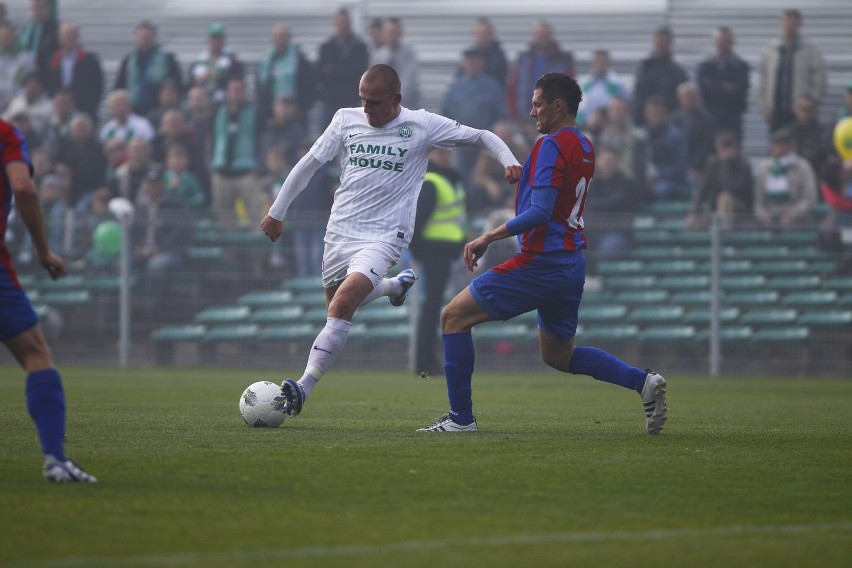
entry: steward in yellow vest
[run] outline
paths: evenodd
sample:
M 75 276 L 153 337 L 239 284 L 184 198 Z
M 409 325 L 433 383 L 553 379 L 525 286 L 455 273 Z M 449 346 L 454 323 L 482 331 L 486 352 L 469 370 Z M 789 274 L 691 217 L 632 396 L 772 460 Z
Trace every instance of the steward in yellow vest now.
M 452 264 L 460 258 L 467 236 L 465 194 L 461 174 L 450 166 L 450 152 L 446 150 L 433 150 L 418 201 L 413 239 L 409 248 L 416 261 L 421 265 L 421 274 L 424 281 L 424 300 L 421 305 L 417 328 L 416 349 L 416 370 L 436 374 L 443 374 L 443 365 L 439 364 L 436 352 L 436 337 L 444 293 L 449 277 Z

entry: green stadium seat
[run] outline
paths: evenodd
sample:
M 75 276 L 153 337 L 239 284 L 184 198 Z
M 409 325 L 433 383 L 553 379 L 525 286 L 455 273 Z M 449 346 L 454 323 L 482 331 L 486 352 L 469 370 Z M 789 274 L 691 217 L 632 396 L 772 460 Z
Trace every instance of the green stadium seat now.
M 644 328 L 639 335 L 639 341 L 653 343 L 666 342 L 694 341 L 696 332 L 694 327 L 689 325 L 655 325 Z
M 626 306 L 617 304 L 601 305 L 588 305 L 582 303 L 579 310 L 579 320 L 585 323 L 611 322 L 616 321 L 623 320 L 627 314 L 628 310 Z
M 311 292 L 298 292 L 294 294 L 292 301 L 293 305 L 300 305 L 306 308 L 319 307 L 326 308 L 326 299 L 324 291 L 321 289 L 315 289 Z
M 675 260 L 656 260 L 648 262 L 645 268 L 646 272 L 660 276 L 670 275 L 674 273 L 678 274 L 696 272 L 698 269 L 698 261 L 690 259 L 677 259 Z
M 388 324 L 386 325 L 380 324 L 369 326 L 364 335 L 364 340 L 369 342 L 396 343 L 408 343 L 412 330 L 410 325 L 406 323 L 399 323 L 397 324 Z
M 617 276 L 608 276 L 604 278 L 604 288 L 610 290 L 617 290 L 626 289 L 630 290 L 637 289 L 644 289 L 653 287 L 656 281 L 656 277 L 652 275 L 643 274 L 641 275 Z
M 494 325 L 487 325 L 477 326 L 473 332 L 473 337 L 476 342 L 493 342 L 502 341 L 523 342 L 528 339 L 529 328 L 525 325 L 521 324 L 503 323 L 497 323 Z
M 303 322 L 290 324 L 270 325 L 261 329 L 258 335 L 259 341 L 267 342 L 313 341 L 316 337 L 320 330 L 318 326 Z
M 691 202 L 682 200 L 664 200 L 651 203 L 642 208 L 642 213 L 659 216 L 670 216 L 682 219 L 689 213 L 691 206 Z
M 119 293 L 121 282 L 119 277 L 115 276 L 93 276 L 85 279 L 85 288 L 91 291 L 101 293 Z M 137 283 L 137 278 L 132 276 L 129 283 L 131 288 L 135 287 Z
M 51 308 L 45 304 L 32 304 L 33 309 L 35 312 L 39 320 L 43 320 L 48 314 Z M 32 298 L 30 294 L 27 295 L 30 296 L 30 300 L 32 301 Z
M 837 306 L 848 307 L 852 306 L 852 292 L 846 292 L 839 296 L 837 302 Z
M 526 326 L 536 328 L 538 324 L 537 319 L 537 310 L 532 310 L 532 311 L 521 314 L 510 320 L 512 323 L 528 325 Z M 582 310 L 585 304 L 585 300 L 580 309 Z M 593 304 L 592 307 L 597 307 L 597 304 Z
M 642 243 L 642 246 L 653 245 L 669 245 L 677 242 L 672 238 L 672 232 L 653 227 L 634 231 L 634 236 L 635 242 Z
M 653 225 L 660 230 L 683 231 L 684 218 L 680 216 L 676 216 L 674 217 L 658 217 Z
M 724 305 L 729 305 L 740 306 L 777 304 L 780 298 L 780 292 L 773 290 L 747 290 L 731 292 L 725 295 L 723 301 Z
M 406 306 L 395 307 L 384 301 L 379 307 L 367 307 L 358 310 L 355 317 L 358 321 L 367 324 L 380 324 L 403 323 L 409 321 L 410 313 Z
M 798 342 L 805 341 L 810 337 L 810 332 L 809 328 L 802 326 L 786 326 L 784 327 L 769 327 L 755 332 L 752 339 L 756 342 Z
M 725 325 L 720 328 L 719 333 L 721 342 L 738 342 L 750 340 L 753 336 L 754 332 L 750 326 L 734 325 Z M 709 328 L 703 328 L 696 334 L 695 338 L 696 342 L 705 343 L 710 342 L 711 332 Z
M 729 275 L 747 273 L 753 272 L 755 263 L 750 260 L 744 259 L 722 259 L 720 262 L 720 271 L 722 275 Z M 712 274 L 712 267 L 711 263 L 707 263 L 702 266 L 702 271 L 708 274 Z
M 27 289 L 25 290 L 35 289 L 36 285 L 37 279 L 34 275 L 28 274 L 17 274 L 18 280 L 22 288 Z
M 852 291 L 852 276 L 833 276 L 823 281 L 822 288 L 826 290 L 834 290 L 840 292 Z
M 615 298 L 619 303 L 631 305 L 642 304 L 661 304 L 666 302 L 669 297 L 669 293 L 664 290 L 655 289 L 653 290 L 625 290 L 616 294 Z
M 39 301 L 49 305 L 68 307 L 87 305 L 91 300 L 91 293 L 87 290 L 53 290 L 42 293 Z
M 678 257 L 682 255 L 682 250 L 676 247 L 666 246 L 642 246 L 632 251 L 632 255 L 636 258 L 649 260 L 660 259 L 669 259 L 674 257 Z
M 771 244 L 776 244 L 775 234 L 771 231 L 767 230 L 740 230 L 738 231 L 731 231 L 722 233 L 722 242 L 727 245 L 745 246 Z
M 639 326 L 632 324 L 622 324 L 618 325 L 602 324 L 600 325 L 591 326 L 582 333 L 577 335 L 578 341 L 582 344 L 606 343 L 615 342 L 634 341 L 638 338 L 639 332 Z
M 305 292 L 314 292 L 318 290 L 322 291 L 322 284 L 320 276 L 314 277 L 291 278 L 284 281 L 282 285 L 283 289 L 291 291 L 295 294 L 299 294 Z
M 798 273 L 803 273 L 807 271 L 809 264 L 806 260 L 800 259 L 790 259 L 788 260 L 772 260 L 760 261 L 754 264 L 753 269 L 754 272 L 768 276 L 781 275 L 794 275 Z
M 812 290 L 810 291 L 796 291 L 787 293 L 783 298 L 782 302 L 785 306 L 804 307 L 809 307 L 832 306 L 837 302 L 838 296 L 838 292 L 831 290 Z
M 720 286 L 724 290 L 742 290 L 759 289 L 764 287 L 767 279 L 762 275 L 753 274 L 751 275 L 721 276 Z
M 255 324 L 238 324 L 234 325 L 221 325 L 210 328 L 205 335 L 205 342 L 211 343 L 226 342 L 240 342 L 253 341 L 258 337 L 260 328 Z
M 709 289 L 711 281 L 710 276 L 704 275 L 673 275 L 659 278 L 656 284 L 657 287 L 672 291 L 682 290 L 703 289 Z
M 230 306 L 211 306 L 203 309 L 201 312 L 197 313 L 194 319 L 197 324 L 233 324 L 247 321 L 251 313 L 251 309 L 247 306 L 228 305 Z
M 765 286 L 770 289 L 774 289 L 782 291 L 791 290 L 813 290 L 819 287 L 821 283 L 820 277 L 816 275 L 795 275 L 791 276 L 779 276 L 768 279 Z
M 820 309 L 810 309 L 799 316 L 797 323 L 812 328 L 840 328 L 848 331 L 852 331 L 852 310 Z
M 789 247 L 789 256 L 792 258 L 799 258 L 811 261 L 827 261 L 836 259 L 836 253 L 822 249 L 816 246 L 798 246 L 798 247 Z
M 749 246 L 737 247 L 731 252 L 731 256 L 735 256 L 745 258 L 755 261 L 777 259 L 784 259 L 797 256 L 792 255 L 788 247 L 780 245 L 767 245 L 763 246 Z
M 797 318 L 797 310 L 789 308 L 753 308 L 740 317 L 740 323 L 748 325 L 765 325 L 774 326 L 784 324 L 790 324 L 795 322 Z
M 237 304 L 252 306 L 285 306 L 294 304 L 294 295 L 291 291 L 285 290 L 275 290 L 271 291 L 258 291 L 250 292 L 241 296 L 237 300 Z
M 775 238 L 774 242 L 778 244 L 792 246 L 815 245 L 819 239 L 819 235 L 817 230 L 785 230 L 775 234 Z
M 629 273 L 636 273 L 644 271 L 645 264 L 639 260 L 599 260 L 596 265 L 595 273 L 599 275 L 608 275 L 612 274 L 619 275 L 623 275 Z
M 675 305 L 659 305 L 657 306 L 641 306 L 634 308 L 627 318 L 627 321 L 640 325 L 672 323 L 680 321 L 684 314 L 684 307 Z
M 53 280 L 49 278 L 44 278 L 32 286 L 34 289 L 38 289 L 42 291 L 65 290 L 81 290 L 86 288 L 86 280 L 83 276 L 77 275 L 69 275 L 57 280 Z
M 153 342 L 158 343 L 195 342 L 203 340 L 207 330 L 204 325 L 171 325 L 164 326 L 155 330 L 150 334 L 150 338 Z
M 323 306 L 324 307 L 314 307 L 306 309 L 302 318 L 305 323 L 325 325 L 328 316 L 327 313 L 327 308 Z
M 709 325 L 711 318 L 711 311 L 709 307 L 704 308 L 691 308 L 685 313 L 682 319 L 683 323 L 694 324 Z M 720 308 L 720 322 L 725 323 L 736 321 L 740 317 L 741 311 L 738 307 L 729 306 Z
M 709 306 L 711 301 L 712 296 L 711 292 L 704 290 L 690 290 L 686 291 L 679 291 L 674 293 L 671 298 L 671 303 L 675 305 L 700 305 Z
M 289 305 L 291 306 L 266 306 L 258 308 L 251 313 L 249 320 L 254 323 L 265 324 L 280 324 L 301 321 L 304 315 L 304 309 L 300 306 Z

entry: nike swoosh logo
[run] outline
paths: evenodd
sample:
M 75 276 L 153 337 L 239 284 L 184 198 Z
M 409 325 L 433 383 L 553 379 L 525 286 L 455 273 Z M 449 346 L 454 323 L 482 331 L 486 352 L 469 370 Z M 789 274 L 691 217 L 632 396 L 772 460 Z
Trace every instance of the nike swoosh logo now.
M 333 352 L 317 347 L 318 346 L 313 346 L 313 349 L 322 351 L 328 354 L 330 354 Z
M 378 277 L 380 276 L 371 268 L 370 267 L 370 272 Z

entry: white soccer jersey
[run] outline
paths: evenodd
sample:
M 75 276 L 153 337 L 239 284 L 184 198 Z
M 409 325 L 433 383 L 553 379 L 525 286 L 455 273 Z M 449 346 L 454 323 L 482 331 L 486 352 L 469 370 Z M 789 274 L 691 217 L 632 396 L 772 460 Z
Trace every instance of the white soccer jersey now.
M 412 110 L 402 107 L 399 116 L 382 128 L 370 126 L 362 108 L 346 108 L 338 110 L 329 126 L 312 147 L 310 154 L 320 162 L 326 162 L 338 157 L 341 172 L 340 185 L 335 194 L 327 230 L 352 239 L 386 242 L 407 247 L 412 238 L 417 202 L 427 165 L 429 154 L 433 148 L 452 148 L 461 142 L 476 136 L 477 131 L 447 118 L 424 110 Z

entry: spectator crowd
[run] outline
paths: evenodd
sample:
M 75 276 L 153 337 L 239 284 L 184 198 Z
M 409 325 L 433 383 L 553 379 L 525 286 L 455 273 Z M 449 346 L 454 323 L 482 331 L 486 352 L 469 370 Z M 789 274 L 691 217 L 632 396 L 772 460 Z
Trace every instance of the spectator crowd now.
M 349 11 L 340 8 L 331 19 L 333 31 L 311 59 L 303 52 L 286 22 L 271 25 L 268 50 L 259 61 L 246 62 L 228 42 L 228 28 L 219 22 L 208 25 L 205 46 L 191 61 L 182 61 L 160 41 L 156 22 L 139 21 L 113 80 L 108 83 L 99 55 L 87 49 L 85 30 L 72 21 L 58 19 L 55 0 L 32 0 L 30 14 L 4 14 L 0 22 L 0 111 L 27 139 L 56 251 L 94 270 L 111 265 L 93 252 L 92 228 L 111 217 L 105 204 L 118 196 L 135 204 L 135 264 L 153 289 L 161 290 L 163 274 L 179 263 L 193 232 L 173 229 L 165 219 L 210 218 L 224 231 L 256 228 L 292 166 L 313 144 L 307 133 L 325 128 L 338 108 L 359 106 L 358 81 L 370 64 L 387 63 L 399 71 L 405 107 L 419 108 L 423 99 L 417 46 L 406 40 L 404 22 L 394 17 L 370 20 L 365 41 L 353 28 Z M 673 56 L 674 32 L 666 26 L 652 32 L 651 48 L 629 81 L 613 69 L 612 54 L 603 47 L 593 50 L 589 68 L 582 68 L 550 23 L 541 20 L 532 27 L 529 44 L 510 61 L 489 18 L 473 21 L 471 43 L 459 54 L 458 69 L 435 110 L 462 123 L 496 132 L 522 161 L 537 136 L 529 114 L 531 86 L 544 72 L 561 71 L 577 76 L 584 93 L 577 124 L 595 142 L 599 168 L 587 217 L 630 216 L 647 203 L 676 200 L 690 203 L 685 228 L 706 228 L 710 211 L 720 213 L 724 229 L 750 225 L 775 229 L 813 225 L 813 207 L 819 202 L 848 207 L 852 165 L 838 160 L 830 138 L 834 125 L 819 122 L 819 110 L 826 93 L 826 66 L 820 50 L 802 33 L 803 15 L 796 9 L 781 12 L 779 36 L 762 53 L 752 86 L 750 66 L 737 54 L 734 30 L 725 26 L 714 30 L 712 51 L 690 72 Z M 487 156 L 466 148 L 453 152 L 451 165 L 461 174 L 469 218 L 482 220 L 513 207 L 513 193 L 502 180 L 502 169 Z M 325 168 L 293 206 L 301 219 L 320 219 L 328 211 L 336 181 L 334 166 Z M 757 105 L 770 133 L 771 154 L 753 163 L 742 153 L 743 117 L 750 103 Z M 293 232 L 300 256 L 292 263 L 299 277 L 319 273 L 322 231 Z M 630 227 L 610 223 L 611 231 L 598 228 L 590 240 L 603 256 L 630 248 Z M 836 117 L 852 116 L 852 81 Z M 275 266 L 285 265 L 282 247 L 267 260 Z M 19 262 L 26 262 L 27 249 L 21 245 Z

